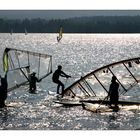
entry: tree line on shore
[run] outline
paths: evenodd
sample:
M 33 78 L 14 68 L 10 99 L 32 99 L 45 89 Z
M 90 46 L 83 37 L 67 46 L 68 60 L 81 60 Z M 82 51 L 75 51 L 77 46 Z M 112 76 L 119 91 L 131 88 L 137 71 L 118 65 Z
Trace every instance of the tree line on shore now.
M 14 19 L 0 18 L 0 33 L 9 33 L 12 31 L 11 30 L 15 33 L 21 33 L 25 32 L 25 28 L 26 29 L 28 33 L 57 33 L 59 29 L 60 26 L 62 26 L 64 30 L 64 33 L 140 33 L 140 16 L 95 16 L 91 17 L 77 17 L 65 19 L 52 19 L 50 20 L 38 18 L 34 19 L 27 19 L 29 18 L 23 19 Z

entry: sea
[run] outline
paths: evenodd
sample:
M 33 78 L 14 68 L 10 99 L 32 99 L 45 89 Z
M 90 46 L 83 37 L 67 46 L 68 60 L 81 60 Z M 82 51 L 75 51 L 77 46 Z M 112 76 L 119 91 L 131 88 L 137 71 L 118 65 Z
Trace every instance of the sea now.
M 18 88 L 8 93 L 8 97 L 5 104 L 9 106 L 0 110 L 0 130 L 140 130 L 140 114 L 139 110 L 133 111 L 106 112 L 104 113 L 95 113 L 85 110 L 81 106 L 73 107 L 64 107 L 60 105 L 53 102 L 56 97 L 47 93 L 49 92 L 47 91 L 56 92 L 57 85 L 52 82 L 52 73 L 50 75 L 37 84 L 37 94 L 30 94 L 28 91 L 28 86 Z M 140 34 L 64 34 L 62 39 L 58 44 L 57 39 L 57 34 L 49 34 L 29 33 L 26 35 L 22 33 L 13 33 L 12 35 L 4 33 L 0 33 L 0 71 L 2 74 L 2 57 L 4 49 L 7 47 L 36 52 L 52 55 L 52 68 L 53 72 L 56 70 L 58 65 L 62 65 L 63 71 L 72 77 L 67 80 L 63 79 L 62 80 L 66 88 L 76 81 L 81 77 L 98 68 L 114 62 L 120 61 L 126 59 L 136 57 L 140 57 Z M 139 90 L 139 86 L 138 84 L 137 89 L 140 98 Z

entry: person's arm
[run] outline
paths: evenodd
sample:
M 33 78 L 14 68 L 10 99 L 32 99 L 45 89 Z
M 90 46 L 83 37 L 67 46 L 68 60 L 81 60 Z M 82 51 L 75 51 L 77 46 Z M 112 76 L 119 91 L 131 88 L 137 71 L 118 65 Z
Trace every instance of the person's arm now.
M 39 82 L 41 82 L 41 80 L 39 80 L 36 76 L 36 81 Z
M 72 76 L 70 76 L 68 75 L 62 71 L 61 72 L 61 76 L 64 77 L 68 78 Z

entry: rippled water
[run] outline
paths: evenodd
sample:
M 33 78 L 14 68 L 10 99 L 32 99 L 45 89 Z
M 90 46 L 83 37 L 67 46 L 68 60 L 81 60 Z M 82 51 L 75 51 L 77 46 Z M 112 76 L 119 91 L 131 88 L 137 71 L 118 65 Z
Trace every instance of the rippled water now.
M 6 100 L 6 104 L 13 107 L 8 107 L 0 110 L 0 129 L 21 130 L 74 130 L 131 130 L 140 128 L 140 113 L 138 110 L 132 111 L 122 111 L 110 113 L 98 113 L 96 114 L 82 109 L 82 107 L 78 107 L 64 108 L 59 105 L 52 102 L 54 97 L 47 94 L 49 90 L 56 91 L 56 85 L 52 83 L 51 79 L 51 75 L 43 80 L 38 85 L 38 94 L 30 94 L 26 91 L 28 87 L 22 87 L 9 93 L 8 94 L 8 99 Z M 57 44 L 56 38 L 57 34 L 30 34 L 26 35 L 22 34 L 0 34 L 0 58 L 1 61 L 2 55 L 3 51 L 5 47 L 10 47 L 20 49 L 33 51 L 45 53 L 52 55 L 53 59 L 53 72 L 57 67 L 60 63 L 63 67 L 63 70 L 68 74 L 76 78 L 70 78 L 67 82 L 63 79 L 66 87 L 68 86 L 82 76 L 83 76 L 93 70 L 107 64 L 124 59 L 140 56 L 140 34 L 65 34 L 61 42 Z M 139 85 L 133 89 L 139 93 Z M 3 71 L 1 66 L 0 71 L 1 72 Z M 0 61 L 0 65 L 2 62 Z

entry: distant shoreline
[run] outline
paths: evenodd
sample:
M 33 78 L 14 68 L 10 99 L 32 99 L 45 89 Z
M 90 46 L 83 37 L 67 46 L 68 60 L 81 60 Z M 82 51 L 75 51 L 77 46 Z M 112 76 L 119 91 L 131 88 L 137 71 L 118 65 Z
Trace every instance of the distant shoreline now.
M 39 18 L 33 19 L 27 19 L 29 18 L 23 19 L 14 19 L 0 18 L 0 33 L 25 33 L 25 28 L 28 34 L 29 33 L 58 33 L 59 27 L 62 26 L 63 26 L 64 31 L 62 32 L 67 33 L 140 33 L 140 16 L 94 16 L 90 17 L 79 17 L 64 19 L 54 19 L 48 20 Z

